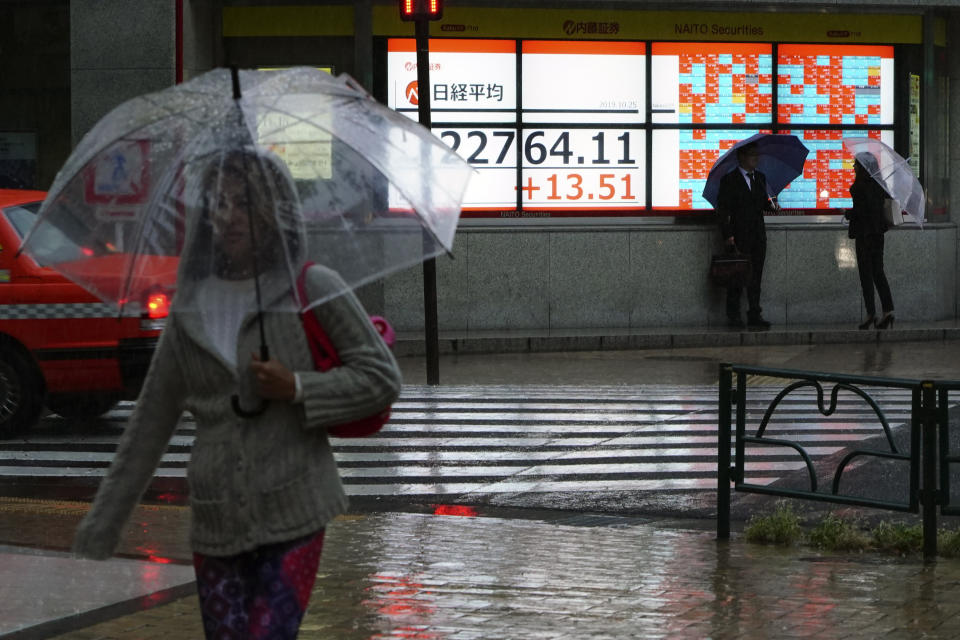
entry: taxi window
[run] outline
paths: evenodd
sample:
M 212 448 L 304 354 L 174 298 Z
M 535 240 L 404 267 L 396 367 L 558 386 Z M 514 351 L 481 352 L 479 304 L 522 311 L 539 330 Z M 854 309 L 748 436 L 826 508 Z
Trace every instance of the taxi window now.
M 4 212 L 22 240 L 25 235 L 35 220 L 41 204 L 40 202 L 8 207 Z
M 30 254 L 38 253 L 46 256 L 55 255 L 58 261 L 69 261 L 84 258 L 82 248 L 58 229 L 50 225 L 44 225 L 39 232 L 31 242 L 39 251 Z M 3 212 L 22 241 L 36 220 L 37 214 L 41 206 L 40 202 L 7 207 Z M 46 264 L 39 261 L 42 267 Z

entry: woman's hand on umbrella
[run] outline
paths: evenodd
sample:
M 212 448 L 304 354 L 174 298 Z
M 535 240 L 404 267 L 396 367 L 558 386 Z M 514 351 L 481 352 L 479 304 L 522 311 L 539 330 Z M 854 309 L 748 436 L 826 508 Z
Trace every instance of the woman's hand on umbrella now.
M 270 359 L 265 362 L 261 360 L 256 353 L 252 353 L 250 368 L 255 377 L 257 386 L 257 392 L 260 397 L 270 399 L 292 401 L 296 394 L 296 383 L 294 375 L 287 367 L 275 359 Z

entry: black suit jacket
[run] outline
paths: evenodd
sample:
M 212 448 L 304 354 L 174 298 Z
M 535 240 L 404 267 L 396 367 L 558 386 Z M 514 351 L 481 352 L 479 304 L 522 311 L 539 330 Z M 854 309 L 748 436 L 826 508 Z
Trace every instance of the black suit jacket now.
M 760 239 L 765 239 L 764 210 L 769 208 L 765 177 L 760 171 L 755 171 L 754 187 L 751 191 L 738 167 L 722 178 L 719 186 L 717 211 L 721 233 L 724 239 L 733 236 L 737 245 L 741 250 L 746 249 Z

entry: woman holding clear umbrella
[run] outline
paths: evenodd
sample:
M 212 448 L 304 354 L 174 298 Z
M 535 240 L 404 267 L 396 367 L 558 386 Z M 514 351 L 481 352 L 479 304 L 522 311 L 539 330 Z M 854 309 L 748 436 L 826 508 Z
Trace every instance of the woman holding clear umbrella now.
M 850 222 L 848 236 L 855 240 L 855 246 L 858 270 L 867 314 L 866 320 L 858 328 L 864 330 L 874 327 L 885 329 L 894 326 L 894 304 L 883 266 L 884 235 L 888 228 L 883 212 L 884 202 L 887 196 L 883 188 L 871 175 L 877 173 L 876 160 L 872 154 L 864 152 L 855 155 L 855 179 L 849 189 L 854 206 L 844 214 Z M 874 287 L 879 294 L 883 315 L 878 322 L 876 315 Z
M 343 293 L 313 310 L 337 350 L 343 365 L 322 373 L 315 370 L 290 277 L 299 272 L 304 239 L 296 189 L 284 164 L 270 153 L 245 149 L 226 152 L 211 163 L 200 179 L 200 212 L 188 235 L 171 315 L 152 362 L 142 392 L 91 509 L 77 531 L 73 550 L 86 557 L 107 558 L 115 551 L 128 518 L 149 483 L 184 410 L 191 412 L 196 420 L 196 437 L 187 471 L 191 512 L 191 541 L 206 637 L 295 638 L 314 582 L 326 525 L 346 508 L 347 503 L 328 440 L 326 428 L 364 418 L 390 405 L 398 396 L 401 378 L 395 361 L 353 293 Z M 307 270 L 306 289 L 312 300 L 346 289 L 336 272 L 315 265 Z M 235 412 L 230 396 L 239 395 L 241 406 L 253 406 L 258 398 L 267 401 L 262 412 Z M 255 353 L 262 333 L 273 352 L 266 361 Z

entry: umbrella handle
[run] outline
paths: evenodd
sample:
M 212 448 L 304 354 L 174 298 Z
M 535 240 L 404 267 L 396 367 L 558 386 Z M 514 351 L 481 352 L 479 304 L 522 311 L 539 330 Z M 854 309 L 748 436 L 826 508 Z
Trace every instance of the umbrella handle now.
M 261 398 L 259 406 L 251 410 L 246 410 L 241 407 L 239 396 L 235 393 L 231 398 L 231 402 L 233 410 L 238 416 L 249 418 L 257 417 L 265 412 L 269 404 L 267 400 Z
M 266 411 L 269 401 L 264 399 L 260 399 L 260 404 L 255 408 L 251 410 L 243 409 L 240 404 L 240 400 L 238 394 L 233 394 L 231 398 L 232 408 L 236 415 L 247 418 L 257 417 Z M 267 362 L 270 358 L 268 348 L 265 342 L 261 340 L 260 349 L 260 358 L 262 362 Z M 261 320 L 260 331 L 261 329 L 261 339 L 263 340 L 263 336 L 262 313 L 257 315 Z

